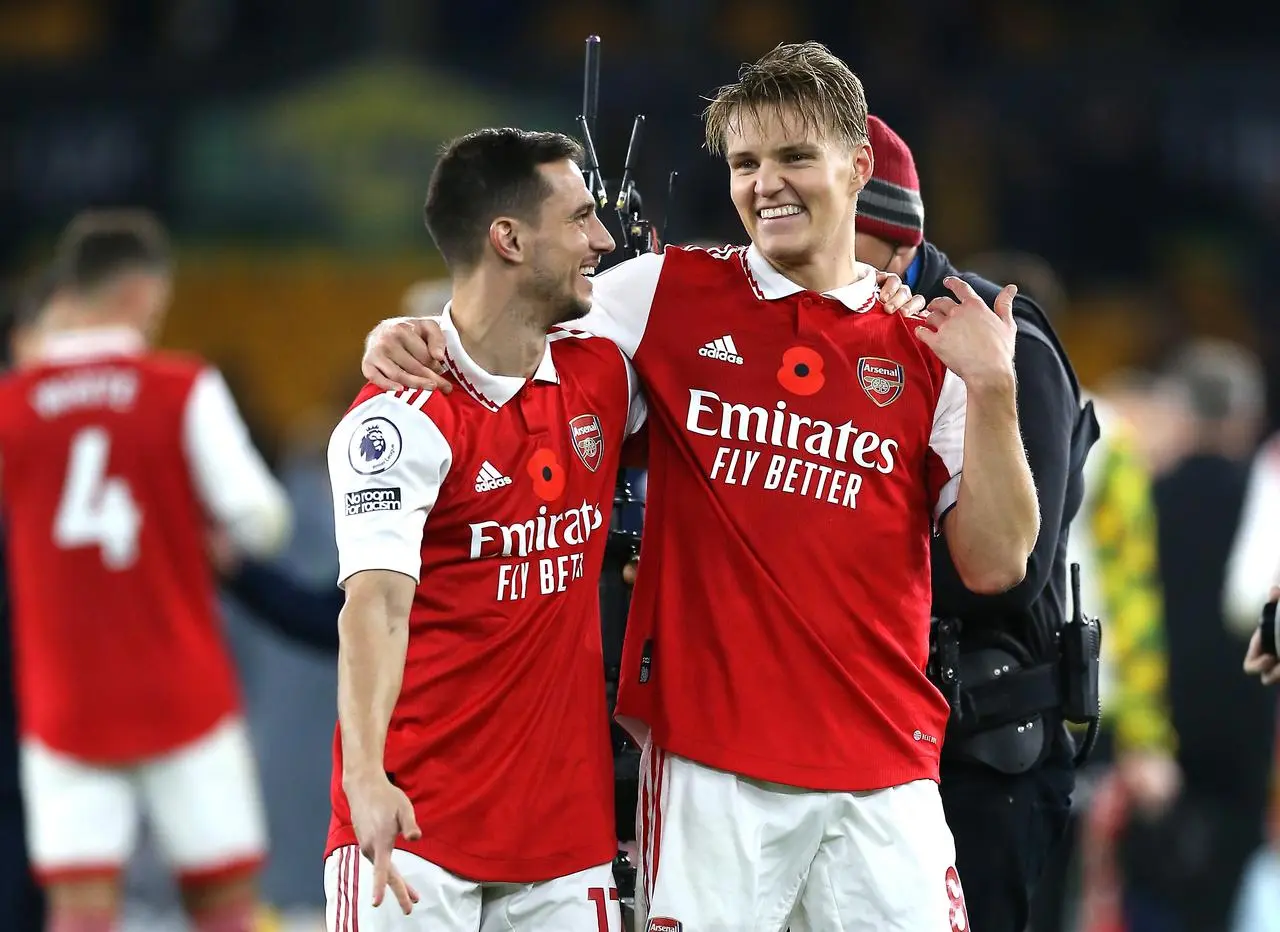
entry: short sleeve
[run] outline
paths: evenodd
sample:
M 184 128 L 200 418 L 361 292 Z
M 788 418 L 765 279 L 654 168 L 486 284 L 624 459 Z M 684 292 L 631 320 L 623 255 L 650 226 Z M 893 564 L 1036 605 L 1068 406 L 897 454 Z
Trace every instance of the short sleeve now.
M 946 370 L 936 405 L 929 444 L 930 454 L 929 480 L 930 492 L 935 504 L 935 520 L 940 522 L 942 515 L 956 503 L 963 463 L 963 453 L 966 418 L 967 393 L 963 381 L 950 370 Z
M 651 253 L 627 260 L 593 278 L 593 298 L 591 311 L 581 319 L 573 322 L 573 328 L 610 340 L 617 344 L 626 356 L 634 357 L 642 340 L 649 321 L 664 261 L 663 255 Z
M 340 587 L 353 574 L 367 570 L 392 570 L 420 580 L 423 531 L 452 462 L 452 450 L 447 439 L 423 407 L 431 392 L 380 392 L 354 407 L 333 430 L 328 450 L 328 465 L 333 498 L 336 543 L 338 550 Z
M 224 379 L 216 369 L 206 368 L 196 377 L 186 403 L 183 419 L 183 445 L 197 494 L 208 511 L 227 531 L 236 545 L 253 557 L 262 558 L 275 554 L 286 541 L 293 520 L 286 493 L 254 446 Z

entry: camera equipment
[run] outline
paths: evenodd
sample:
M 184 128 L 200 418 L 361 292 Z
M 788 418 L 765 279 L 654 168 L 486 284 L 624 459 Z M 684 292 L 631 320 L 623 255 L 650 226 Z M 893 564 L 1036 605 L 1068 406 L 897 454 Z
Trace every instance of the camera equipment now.
M 639 555 L 640 530 L 643 522 L 643 500 L 636 496 L 625 470 L 620 470 L 615 489 L 613 510 L 600 586 L 603 647 L 609 712 L 612 716 L 620 673 L 623 638 L 631 591 L 622 579 L 622 569 Z M 643 202 L 634 179 L 645 120 L 644 115 L 635 116 L 616 198 L 611 201 L 619 227 L 619 261 L 637 257 L 660 248 L 656 227 L 643 215 Z M 583 174 L 588 188 L 602 211 L 610 207 L 609 187 L 602 172 L 593 137 L 598 112 L 601 51 L 601 40 L 597 35 L 586 38 L 582 111 L 575 120 L 584 150 Z M 625 840 L 634 829 L 634 813 L 637 806 L 640 752 L 616 723 L 612 727 L 614 748 L 616 816 L 619 838 Z M 635 893 L 636 866 L 620 852 L 613 865 L 621 900 L 625 928 L 630 926 Z M 668 213 L 678 174 L 670 173 L 668 189 Z

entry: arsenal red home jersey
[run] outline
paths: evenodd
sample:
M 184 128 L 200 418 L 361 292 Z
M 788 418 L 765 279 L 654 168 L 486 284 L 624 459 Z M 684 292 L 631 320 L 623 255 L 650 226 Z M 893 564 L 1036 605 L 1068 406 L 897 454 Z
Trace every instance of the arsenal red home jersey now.
M 223 523 L 243 548 L 262 555 L 279 547 L 287 531 L 289 511 L 282 491 L 254 449 L 221 377 L 198 358 L 146 351 L 140 336 L 129 330 L 107 328 L 58 334 L 48 339 L 42 363 L 0 378 L 0 461 L 7 558 L 14 603 L 15 669 L 21 734 L 66 754 L 91 762 L 129 762 L 164 753 L 197 738 L 239 707 L 233 667 L 224 642 L 206 541 L 210 519 Z
M 754 778 L 814 789 L 861 791 L 937 776 L 939 749 L 947 717 L 946 702 L 925 676 L 931 596 L 929 546 L 936 519 L 955 501 L 961 467 L 965 409 L 964 385 L 914 335 L 914 319 L 883 313 L 869 267 L 859 280 L 826 295 L 805 291 L 778 273 L 753 249 L 668 249 L 665 254 L 640 257 L 603 274 L 595 281 L 595 308 L 581 326 L 616 341 L 631 357 L 646 389 L 650 412 L 648 496 L 640 566 L 627 633 L 617 713 L 671 753 Z
M 420 581 L 412 608 L 403 684 L 386 741 L 385 770 L 413 802 L 422 840 L 396 844 L 465 878 L 533 883 L 609 862 L 615 855 L 612 754 L 609 741 L 599 615 L 599 580 L 622 441 L 645 412 L 627 362 L 613 343 L 567 329 L 554 330 L 533 379 L 490 376 L 467 356 L 447 311 L 443 319 L 453 393 L 386 393 L 368 386 L 333 434 L 329 455 L 342 583 L 360 570 L 395 570 Z M 335 734 L 329 850 L 356 842 L 342 784 L 341 731 Z

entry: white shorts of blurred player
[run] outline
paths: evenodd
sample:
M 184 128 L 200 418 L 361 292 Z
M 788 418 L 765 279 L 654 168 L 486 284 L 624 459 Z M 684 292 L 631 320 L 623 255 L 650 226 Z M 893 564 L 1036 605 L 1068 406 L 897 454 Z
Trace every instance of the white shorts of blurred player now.
M 353 845 L 334 850 L 324 863 L 327 932 L 623 932 L 618 896 L 610 863 L 551 880 L 533 883 L 480 883 L 460 877 L 408 851 L 394 850 L 391 862 L 420 898 L 409 915 L 404 915 L 389 887 L 379 908 L 372 906 L 373 866 Z
M 230 717 L 193 742 L 164 755 L 133 765 L 112 768 L 89 764 L 54 751 L 34 741 L 24 740 L 20 749 L 21 780 L 24 793 L 28 847 L 35 871 L 46 883 L 120 872 L 135 848 L 140 820 L 145 815 L 162 858 L 183 884 L 209 882 L 251 871 L 261 863 L 267 849 L 266 824 L 254 757 L 244 720 Z
M 821 792 L 760 782 L 701 765 L 648 746 L 643 751 L 637 831 L 640 852 L 636 896 L 636 932 L 850 932 L 966 932 L 968 921 L 955 860 L 955 848 L 935 782 L 923 780 L 871 792 Z

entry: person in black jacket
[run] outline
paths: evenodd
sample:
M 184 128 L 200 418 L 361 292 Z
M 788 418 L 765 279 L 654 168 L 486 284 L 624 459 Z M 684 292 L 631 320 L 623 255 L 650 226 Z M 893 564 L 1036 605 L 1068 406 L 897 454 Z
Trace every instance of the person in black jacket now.
M 945 547 L 936 539 L 932 552 L 934 617 L 959 621 L 959 671 L 963 689 L 994 672 L 1023 689 L 1011 702 L 1017 715 L 992 718 L 983 706 L 979 714 L 962 695 L 952 695 L 953 715 L 942 750 L 941 791 L 948 822 L 954 835 L 969 927 L 986 932 L 1023 932 L 1027 924 L 1031 893 L 1049 853 L 1065 832 L 1074 782 L 1073 745 L 1054 697 L 1048 701 L 1016 674 L 1036 668 L 1056 671 L 1057 633 L 1068 613 L 1066 551 L 1067 529 L 1083 498 L 1083 453 L 1097 430 L 1089 409 L 1082 409 L 1080 390 L 1072 368 L 1045 315 L 1029 297 L 1019 293 L 1012 308 L 1018 328 L 1015 350 L 1019 421 L 1039 500 L 1041 531 L 1022 583 L 999 595 L 976 595 L 964 587 Z M 931 299 L 949 294 L 943 282 L 950 277 L 963 278 L 990 304 L 1000 289 L 993 282 L 960 271 L 923 236 L 924 210 L 912 154 L 902 139 L 874 115 L 868 121 L 875 175 L 858 198 L 856 254 L 860 260 L 898 274 L 915 293 Z M 959 697 L 961 714 L 958 720 L 954 707 Z

